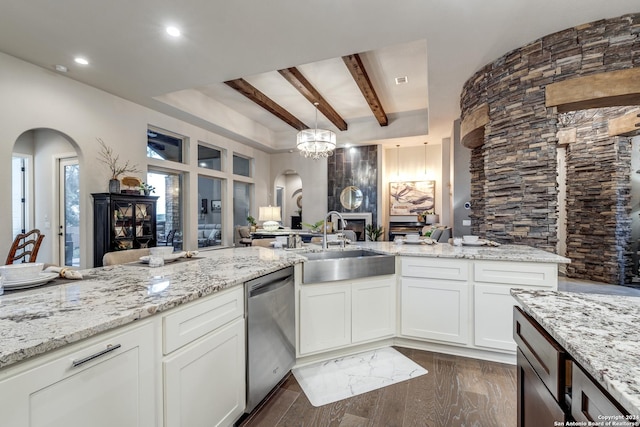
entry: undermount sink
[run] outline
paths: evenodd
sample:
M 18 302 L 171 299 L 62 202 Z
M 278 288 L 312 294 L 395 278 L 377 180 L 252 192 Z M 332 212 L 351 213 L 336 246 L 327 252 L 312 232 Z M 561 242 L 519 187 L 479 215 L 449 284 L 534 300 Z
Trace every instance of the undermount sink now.
M 303 283 L 314 283 L 353 279 L 374 276 L 391 274 L 395 273 L 395 255 L 387 255 L 365 250 L 345 250 L 343 251 L 332 251 L 314 252 L 303 254 L 307 259 L 303 265 Z

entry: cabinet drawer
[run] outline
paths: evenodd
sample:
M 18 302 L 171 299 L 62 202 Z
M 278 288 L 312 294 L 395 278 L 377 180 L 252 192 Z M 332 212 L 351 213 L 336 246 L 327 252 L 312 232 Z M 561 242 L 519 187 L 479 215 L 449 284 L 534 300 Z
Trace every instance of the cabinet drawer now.
M 474 281 L 498 284 L 505 284 L 521 286 L 531 286 L 553 288 L 557 288 L 557 264 L 516 262 L 482 261 L 476 261 L 474 264 Z
M 237 318 L 244 315 L 244 288 L 240 286 L 211 296 L 200 302 L 191 303 L 168 314 L 163 317 L 163 353 L 167 354 Z
M 531 317 L 527 315 L 518 307 L 514 307 L 514 338 L 520 350 L 529 362 L 535 371 L 557 401 L 560 401 L 563 394 L 564 386 L 565 363 L 566 355 L 564 351 Z
M 460 259 L 449 259 L 418 257 L 402 257 L 401 264 L 402 276 L 413 277 L 440 279 L 468 281 L 468 261 Z
M 577 364 L 573 363 L 572 372 L 572 393 L 571 414 L 576 421 L 598 421 L 611 418 L 603 418 L 604 416 L 609 417 L 619 415 L 623 417 L 620 420 L 628 421 L 624 418 L 625 413 L 615 405 L 605 392 L 603 392 Z M 629 420 L 629 425 L 636 425 Z

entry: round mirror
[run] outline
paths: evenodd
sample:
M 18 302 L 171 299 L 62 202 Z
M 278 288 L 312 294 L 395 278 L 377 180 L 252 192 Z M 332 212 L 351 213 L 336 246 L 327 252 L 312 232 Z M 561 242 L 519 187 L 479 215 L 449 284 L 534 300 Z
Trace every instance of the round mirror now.
M 358 187 L 354 186 L 348 186 L 342 190 L 340 197 L 340 201 L 342 206 L 346 209 L 353 210 L 358 208 L 362 204 L 363 198 L 363 193 Z

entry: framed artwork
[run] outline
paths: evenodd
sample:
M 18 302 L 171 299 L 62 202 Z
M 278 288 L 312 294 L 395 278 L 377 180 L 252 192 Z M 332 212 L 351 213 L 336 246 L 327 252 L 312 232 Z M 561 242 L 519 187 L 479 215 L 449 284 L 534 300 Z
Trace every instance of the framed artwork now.
M 391 182 L 390 186 L 389 215 L 414 215 L 429 210 L 433 210 L 435 205 L 435 181 L 406 181 L 404 182 Z
M 212 200 L 211 203 L 211 211 L 214 212 L 220 212 L 221 210 L 221 201 L 219 200 Z

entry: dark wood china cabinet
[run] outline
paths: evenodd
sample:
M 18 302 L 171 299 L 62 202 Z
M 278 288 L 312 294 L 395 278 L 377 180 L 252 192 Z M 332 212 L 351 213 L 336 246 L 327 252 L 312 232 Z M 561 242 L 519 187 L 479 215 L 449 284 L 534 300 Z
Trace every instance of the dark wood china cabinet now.
M 94 204 L 94 267 L 102 266 L 102 259 L 105 253 L 120 250 L 143 248 L 156 246 L 157 242 L 156 227 L 156 204 L 158 197 L 128 194 L 108 193 L 92 193 Z

